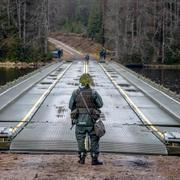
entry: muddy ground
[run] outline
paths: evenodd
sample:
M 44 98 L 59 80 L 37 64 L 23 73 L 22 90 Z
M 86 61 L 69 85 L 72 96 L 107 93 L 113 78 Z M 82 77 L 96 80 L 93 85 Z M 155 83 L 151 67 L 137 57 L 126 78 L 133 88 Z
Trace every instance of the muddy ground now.
M 67 34 L 63 33 L 54 33 L 50 35 L 52 37 L 72 47 L 73 47 L 79 51 L 85 54 L 87 53 L 91 55 L 91 57 L 98 58 L 99 52 L 102 48 L 102 45 L 98 43 L 97 43 L 90 38 L 84 37 L 86 36 L 70 33 Z
M 105 154 L 101 154 L 100 158 L 104 161 L 104 166 L 92 166 L 90 156 L 88 155 L 85 165 L 79 165 L 77 162 L 77 155 L 68 155 L 48 154 L 50 155 L 36 154 L 32 155 L 26 154 L 4 154 L 0 153 L 0 180 L 54 180 L 58 179 L 67 180 L 94 180 L 92 179 L 101 180 L 180 180 L 180 157 L 170 156 L 149 156 L 125 155 Z

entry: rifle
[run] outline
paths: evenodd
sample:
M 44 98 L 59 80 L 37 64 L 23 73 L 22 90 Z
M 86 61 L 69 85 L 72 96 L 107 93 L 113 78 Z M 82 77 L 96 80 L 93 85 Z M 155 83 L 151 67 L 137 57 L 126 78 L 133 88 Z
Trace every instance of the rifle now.
M 72 130 L 75 124 L 74 120 L 72 118 L 71 122 L 72 126 L 71 124 L 70 130 Z
M 70 130 L 72 130 L 75 124 L 71 124 L 73 125 L 70 127 Z

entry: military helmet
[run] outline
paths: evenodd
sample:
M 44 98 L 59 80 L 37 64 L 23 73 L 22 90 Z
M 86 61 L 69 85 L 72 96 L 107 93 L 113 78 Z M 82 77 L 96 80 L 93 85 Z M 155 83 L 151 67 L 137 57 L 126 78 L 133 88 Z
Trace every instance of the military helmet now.
M 93 81 L 91 76 L 89 75 L 91 74 L 85 73 L 80 77 L 80 78 L 79 82 L 84 86 L 88 86 L 92 85 Z

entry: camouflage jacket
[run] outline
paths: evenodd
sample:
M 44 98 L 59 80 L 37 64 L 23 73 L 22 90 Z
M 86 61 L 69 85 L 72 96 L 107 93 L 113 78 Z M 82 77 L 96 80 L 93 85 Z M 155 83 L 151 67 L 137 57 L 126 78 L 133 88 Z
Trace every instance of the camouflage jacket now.
M 86 87 L 82 88 L 80 88 L 73 91 L 72 95 L 69 102 L 69 107 L 71 110 L 71 111 L 77 108 L 83 109 L 86 111 L 80 111 L 78 118 L 76 120 L 76 125 L 81 126 L 89 127 L 94 125 L 93 121 L 91 117 L 87 111 L 85 107 L 85 106 L 81 100 L 80 92 L 82 93 L 85 100 L 88 106 L 88 108 L 101 108 L 103 106 L 103 102 L 101 97 L 97 92 L 97 91 L 91 89 Z M 88 97 L 84 97 L 87 95 L 84 96 L 85 92 L 86 92 L 91 92 L 91 96 L 89 96 L 90 94 L 88 93 Z M 78 102 L 81 101 L 81 104 Z M 90 97 L 91 99 L 88 98 Z M 93 105 L 92 103 L 93 101 Z M 92 107 L 89 107 L 90 106 Z

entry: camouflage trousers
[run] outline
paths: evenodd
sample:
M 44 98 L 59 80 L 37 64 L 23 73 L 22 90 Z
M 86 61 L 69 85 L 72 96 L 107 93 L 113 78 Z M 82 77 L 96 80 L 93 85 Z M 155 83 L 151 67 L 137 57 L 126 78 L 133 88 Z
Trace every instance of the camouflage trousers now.
M 76 126 L 76 128 L 75 132 L 78 145 L 78 149 L 79 153 L 84 152 L 82 153 L 86 153 L 85 144 L 86 132 L 87 132 L 91 140 L 91 149 L 90 151 L 92 156 L 93 154 L 98 155 L 99 153 L 99 142 L 100 138 L 96 136 L 95 132 L 93 131 L 93 127 L 88 127 Z

